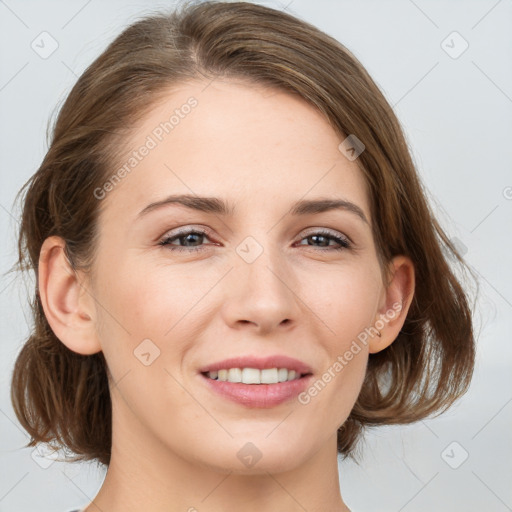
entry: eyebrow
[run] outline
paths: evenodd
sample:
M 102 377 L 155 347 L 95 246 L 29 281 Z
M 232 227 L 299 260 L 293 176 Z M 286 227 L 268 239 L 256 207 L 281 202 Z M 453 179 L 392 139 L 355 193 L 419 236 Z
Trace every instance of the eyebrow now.
M 152 211 L 171 204 L 178 204 L 194 210 L 226 216 L 233 216 L 235 213 L 235 207 L 221 199 L 213 197 L 201 197 L 193 195 L 181 194 L 183 195 L 171 195 L 162 200 L 151 203 L 138 213 L 138 218 L 142 217 Z M 294 216 L 322 213 L 333 210 L 343 210 L 354 214 L 364 222 L 369 225 L 369 223 L 362 209 L 357 205 L 349 201 L 343 199 L 325 198 L 310 200 L 300 200 L 293 204 L 289 213 Z

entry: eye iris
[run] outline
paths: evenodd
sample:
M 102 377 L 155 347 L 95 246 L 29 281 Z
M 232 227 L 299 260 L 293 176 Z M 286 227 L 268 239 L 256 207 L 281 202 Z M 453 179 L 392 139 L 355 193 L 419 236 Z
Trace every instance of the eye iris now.
M 309 243 L 310 238 L 311 239 L 314 241 L 318 241 L 319 239 L 323 239 L 325 243 L 322 244 L 322 246 L 328 246 L 329 242 L 329 238 L 323 235 L 310 235 L 312 236 L 308 237 L 308 245 L 314 245 L 311 243 Z
M 186 235 L 180 237 L 180 240 L 190 241 L 194 242 L 193 237 L 200 237 L 198 238 L 204 237 L 204 234 L 198 233 L 190 233 Z M 190 238 L 191 236 L 192 238 L 192 239 Z

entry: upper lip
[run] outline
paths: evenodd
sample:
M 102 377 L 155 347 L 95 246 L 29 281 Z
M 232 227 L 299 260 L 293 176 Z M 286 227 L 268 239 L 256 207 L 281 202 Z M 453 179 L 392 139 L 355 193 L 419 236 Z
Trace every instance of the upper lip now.
M 300 374 L 307 374 L 312 373 L 312 369 L 308 365 L 301 361 L 291 357 L 283 355 L 273 355 L 267 357 L 243 356 L 235 357 L 209 364 L 200 369 L 199 372 L 202 373 L 223 369 L 236 368 L 252 368 L 259 369 L 282 368 L 286 368 L 290 370 L 294 370 Z

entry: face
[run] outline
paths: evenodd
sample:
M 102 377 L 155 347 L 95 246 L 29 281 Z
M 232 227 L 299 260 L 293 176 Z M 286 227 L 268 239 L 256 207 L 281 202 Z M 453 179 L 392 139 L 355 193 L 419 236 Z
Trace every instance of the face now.
M 112 180 L 98 194 L 101 202 L 100 235 L 93 280 L 90 285 L 98 305 L 95 318 L 97 334 L 115 385 L 111 386 L 115 435 L 128 436 L 141 447 L 158 446 L 162 453 L 174 453 L 182 459 L 217 468 L 243 472 L 249 470 L 241 454 L 262 456 L 254 470 L 286 470 L 307 460 L 328 442 L 335 443 L 335 433 L 350 413 L 363 382 L 369 350 L 365 344 L 341 370 L 336 365 L 360 333 L 375 323 L 384 290 L 371 229 L 370 207 L 364 178 L 355 162 L 347 159 L 337 147 L 342 141 L 318 111 L 296 97 L 257 86 L 217 79 L 212 83 L 191 83 L 174 90 L 137 125 L 127 145 L 126 157 L 114 170 L 127 164 L 120 180 Z M 235 400 L 224 395 L 200 370 L 231 357 L 263 357 L 285 356 L 302 362 L 310 372 L 290 396 L 266 402 L 249 392 Z M 367 221 L 353 211 L 341 208 L 291 213 L 294 203 L 320 199 L 345 200 L 357 206 Z M 174 195 L 190 195 L 199 206 L 198 197 L 216 198 L 228 206 L 228 211 L 196 209 L 176 202 L 159 203 Z M 315 391 L 310 387 L 331 368 L 331 378 Z M 278 384 L 285 391 L 293 386 Z

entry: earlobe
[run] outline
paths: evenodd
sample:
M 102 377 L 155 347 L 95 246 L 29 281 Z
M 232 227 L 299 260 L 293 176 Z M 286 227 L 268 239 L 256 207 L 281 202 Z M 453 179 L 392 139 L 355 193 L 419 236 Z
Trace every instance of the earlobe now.
M 395 257 L 391 263 L 391 278 L 385 291 L 384 299 L 374 323 L 374 328 L 380 332 L 380 336 L 373 336 L 369 344 L 369 352 L 374 353 L 379 352 L 391 345 L 398 335 L 405 321 L 411 303 L 414 295 L 415 287 L 415 271 L 413 262 L 406 256 L 401 255 Z
M 82 354 L 87 355 L 99 352 L 101 347 L 95 331 L 94 318 L 94 305 L 83 285 L 80 281 L 78 273 L 72 268 L 65 253 L 65 241 L 61 238 L 54 235 L 45 239 L 41 248 L 38 269 L 38 290 L 44 312 L 51 329 L 59 339 L 63 343 L 72 351 Z

